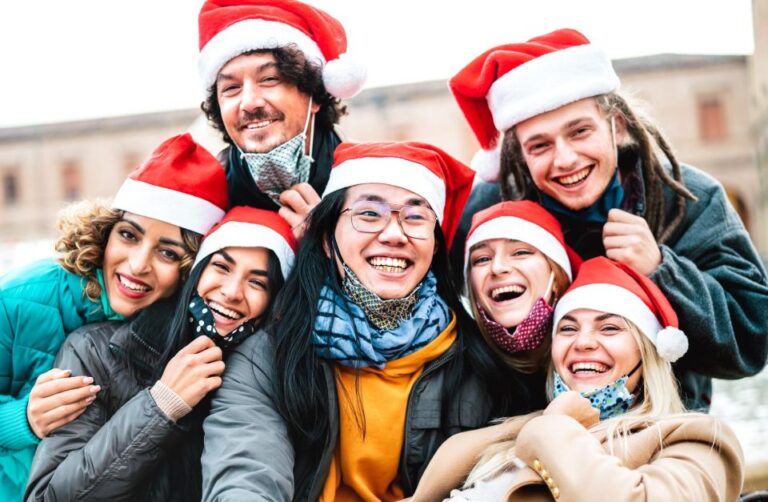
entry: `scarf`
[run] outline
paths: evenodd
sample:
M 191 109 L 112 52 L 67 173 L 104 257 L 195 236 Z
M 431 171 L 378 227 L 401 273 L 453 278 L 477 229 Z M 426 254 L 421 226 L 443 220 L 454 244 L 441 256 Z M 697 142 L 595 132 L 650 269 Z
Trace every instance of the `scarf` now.
M 192 296 L 188 307 L 188 311 L 190 315 L 189 322 L 195 329 L 196 336 L 202 334 L 209 336 L 222 350 L 228 350 L 234 347 L 251 335 L 256 332 L 260 323 L 260 317 L 245 320 L 242 324 L 234 329 L 224 336 L 219 335 L 215 327 L 215 320 L 212 313 L 202 298 L 195 292 Z
M 629 392 L 625 384 L 633 371 L 626 375 L 607 385 L 593 390 L 579 393 L 585 398 L 589 400 L 592 407 L 600 411 L 600 420 L 604 420 L 610 418 L 621 415 L 627 412 L 635 398 L 635 396 Z M 558 373 L 554 371 L 554 397 L 555 397 L 570 390 L 562 380 Z
M 344 292 L 354 304 L 362 308 L 368 321 L 378 330 L 393 330 L 403 321 L 409 318 L 413 309 L 419 297 L 419 287 L 415 288 L 410 294 L 403 298 L 384 300 L 365 287 L 353 271 L 344 263 L 345 274 L 342 287 Z
M 417 299 L 408 318 L 402 319 L 394 329 L 380 329 L 375 327 L 366 316 L 366 311 L 345 294 L 338 294 L 329 284 L 328 279 L 321 290 L 312 335 L 312 341 L 316 354 L 322 358 L 332 360 L 346 366 L 383 368 L 388 361 L 394 360 L 415 352 L 429 343 L 445 330 L 452 317 L 447 305 L 437 293 L 437 280 L 430 270 L 418 289 Z

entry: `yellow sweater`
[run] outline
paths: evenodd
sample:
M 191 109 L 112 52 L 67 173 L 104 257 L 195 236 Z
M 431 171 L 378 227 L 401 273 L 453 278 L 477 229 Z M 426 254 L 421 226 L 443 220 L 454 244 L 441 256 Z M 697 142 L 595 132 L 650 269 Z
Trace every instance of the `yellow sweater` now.
M 402 358 L 388 362 L 383 369 L 371 368 L 361 368 L 358 377 L 354 368 L 336 365 L 336 381 L 339 406 L 339 439 L 320 500 L 324 502 L 371 501 L 390 501 L 403 499 L 404 495 L 399 482 L 399 469 L 408 399 L 413 386 L 427 364 L 446 352 L 456 339 L 456 320 L 454 315 L 447 328 L 430 343 L 417 351 Z M 365 436 L 361 430 L 361 410 L 364 414 Z

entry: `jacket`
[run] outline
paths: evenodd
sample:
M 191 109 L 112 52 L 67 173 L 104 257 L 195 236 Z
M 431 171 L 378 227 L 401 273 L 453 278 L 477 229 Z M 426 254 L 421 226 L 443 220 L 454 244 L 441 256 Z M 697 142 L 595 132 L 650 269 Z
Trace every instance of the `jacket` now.
M 768 356 L 768 281 L 763 264 L 736 212 L 728 201 L 722 185 L 705 173 L 691 166 L 681 165 L 683 182 L 699 201 L 686 201 L 683 220 L 668 241 L 661 245 L 662 263 L 650 277 L 666 295 L 679 318 L 679 325 L 688 337 L 690 350 L 673 366 L 686 407 L 695 410 L 708 410 L 711 399 L 711 378 L 733 379 L 751 376 L 762 370 Z M 603 254 L 600 224 L 580 224 L 555 215 L 562 224 L 567 243 L 585 259 Z M 500 201 L 500 192 L 497 185 L 483 183 L 475 187 L 463 215 L 454 249 L 462 249 L 473 213 Z M 645 209 L 643 180 L 635 177 L 637 188 L 628 192 L 640 192 L 625 198 L 624 210 L 643 216 Z M 676 207 L 673 191 L 663 184 L 667 222 Z M 452 254 L 454 266 L 464 259 L 456 253 Z
M 78 418 L 54 431 L 41 442 L 33 463 L 25 496 L 28 501 L 105 500 L 111 501 L 186 500 L 181 487 L 170 485 L 168 469 L 179 462 L 179 454 L 200 456 L 202 441 L 191 436 L 195 426 L 186 419 L 194 420 L 194 412 L 176 423 L 167 417 L 156 404 L 149 391 L 154 382 L 150 376 L 153 368 L 160 364 L 160 352 L 151 342 L 166 325 L 168 320 L 156 314 L 161 305 L 152 305 L 128 323 L 101 323 L 82 328 L 68 337 L 57 358 L 56 365 L 71 368 L 73 375 L 90 375 L 102 388 L 97 397 Z M 135 356 L 130 366 L 125 355 L 130 351 Z M 188 442 L 192 447 L 182 448 Z
M 204 423 L 205 448 L 202 460 L 203 472 L 203 501 L 270 500 L 316 500 L 322 490 L 338 440 L 338 400 L 332 363 L 323 363 L 324 382 L 319 383 L 327 389 L 330 414 L 330 429 L 323 451 L 309 452 L 292 442 L 288 424 L 276 408 L 274 385 L 274 345 L 271 337 L 255 335 L 244 342 L 229 358 L 222 385 L 213 397 L 211 411 Z M 447 362 L 458 356 L 454 345 L 441 356 L 427 365 L 411 391 L 407 407 L 400 467 L 400 481 L 405 494 L 412 493 L 429 460 L 441 443 L 451 434 L 485 425 L 490 418 L 491 406 L 484 387 L 474 374 L 469 374 L 446 407 L 441 396 Z
M 633 501 L 660 500 L 737 501 L 743 482 L 743 454 L 739 443 L 731 428 L 716 418 L 696 413 L 678 415 L 634 427 L 625 441 L 614 439 L 612 452 L 604 429 L 588 430 L 570 416 L 536 414 L 519 418 L 518 431 L 507 438 L 515 440 L 516 465 L 499 476 L 502 486 L 502 500 L 550 501 L 555 499 L 561 502 L 588 500 Z M 456 451 L 470 452 L 476 458 L 471 434 L 454 436 L 450 460 L 441 449 L 433 460 L 441 462 L 440 472 L 432 471 L 424 478 L 418 492 L 424 497 L 414 498 L 414 502 L 436 499 L 437 493 L 430 490 L 440 477 L 461 481 L 468 473 L 456 471 L 454 460 Z M 450 500 L 476 500 L 470 487 Z
M 278 212 L 279 206 L 257 187 L 246 165 L 239 157 L 239 150 L 233 146 L 229 146 L 218 154 L 218 159 L 223 165 L 227 175 L 229 201 L 230 207 L 245 205 Z M 318 130 L 315 135 L 312 156 L 315 160 L 311 166 L 308 181 L 319 195 L 322 195 L 329 178 L 334 152 L 341 140 L 335 130 L 327 131 Z
M 84 294 L 85 278 L 65 271 L 56 261 L 47 259 L 10 272 L 0 279 L 0 425 L 0 500 L 9 501 L 20 500 L 28 475 L 30 465 L 39 440 L 29 427 L 26 413 L 29 394 L 38 376 L 53 367 L 55 356 L 67 334 L 86 324 L 105 320 L 112 312 L 105 313 L 104 308 L 109 308 L 104 294 L 103 306 L 88 299 Z

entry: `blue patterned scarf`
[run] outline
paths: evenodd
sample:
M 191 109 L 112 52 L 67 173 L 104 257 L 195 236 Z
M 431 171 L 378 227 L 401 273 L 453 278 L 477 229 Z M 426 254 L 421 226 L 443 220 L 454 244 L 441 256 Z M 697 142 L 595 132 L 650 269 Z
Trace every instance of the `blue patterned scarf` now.
M 437 293 L 437 280 L 430 270 L 418 290 L 418 299 L 409 318 L 402 321 L 396 328 L 389 330 L 378 330 L 368 321 L 362 308 L 345 295 L 339 295 L 327 284 L 321 289 L 312 337 L 315 352 L 319 357 L 332 360 L 346 366 L 383 368 L 388 361 L 398 359 L 414 352 L 427 345 L 446 329 L 451 319 L 451 314 L 447 305 Z

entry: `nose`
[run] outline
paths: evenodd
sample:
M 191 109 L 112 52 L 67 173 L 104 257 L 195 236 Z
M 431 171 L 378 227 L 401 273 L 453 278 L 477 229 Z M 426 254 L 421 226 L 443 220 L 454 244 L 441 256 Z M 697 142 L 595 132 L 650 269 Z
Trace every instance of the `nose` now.
M 240 108 L 244 111 L 251 111 L 265 106 L 265 101 L 262 89 L 255 83 L 245 80 L 243 83 L 241 94 Z
M 557 138 L 555 142 L 555 152 L 554 163 L 557 168 L 566 169 L 575 167 L 578 159 L 578 155 L 571 144 L 566 140 L 562 138 Z
M 222 296 L 230 302 L 239 302 L 242 298 L 242 286 L 243 280 L 236 277 L 226 277 L 223 281 L 219 289 Z
M 139 276 L 148 273 L 151 268 L 152 256 L 153 249 L 149 246 L 139 246 L 132 251 L 128 261 L 130 268 L 132 274 Z
M 588 351 L 596 349 L 598 345 L 597 340 L 597 335 L 588 329 L 581 329 L 578 333 L 574 342 L 574 346 L 577 350 L 584 351 Z
M 497 253 L 492 257 L 491 268 L 491 272 L 495 275 L 500 275 L 508 273 L 510 269 L 507 258 L 505 257 L 503 253 Z
M 393 211 L 390 216 L 390 219 L 386 226 L 379 232 L 378 240 L 383 243 L 387 243 L 391 245 L 401 245 L 406 243 L 408 239 L 404 232 L 398 219 L 397 213 Z

